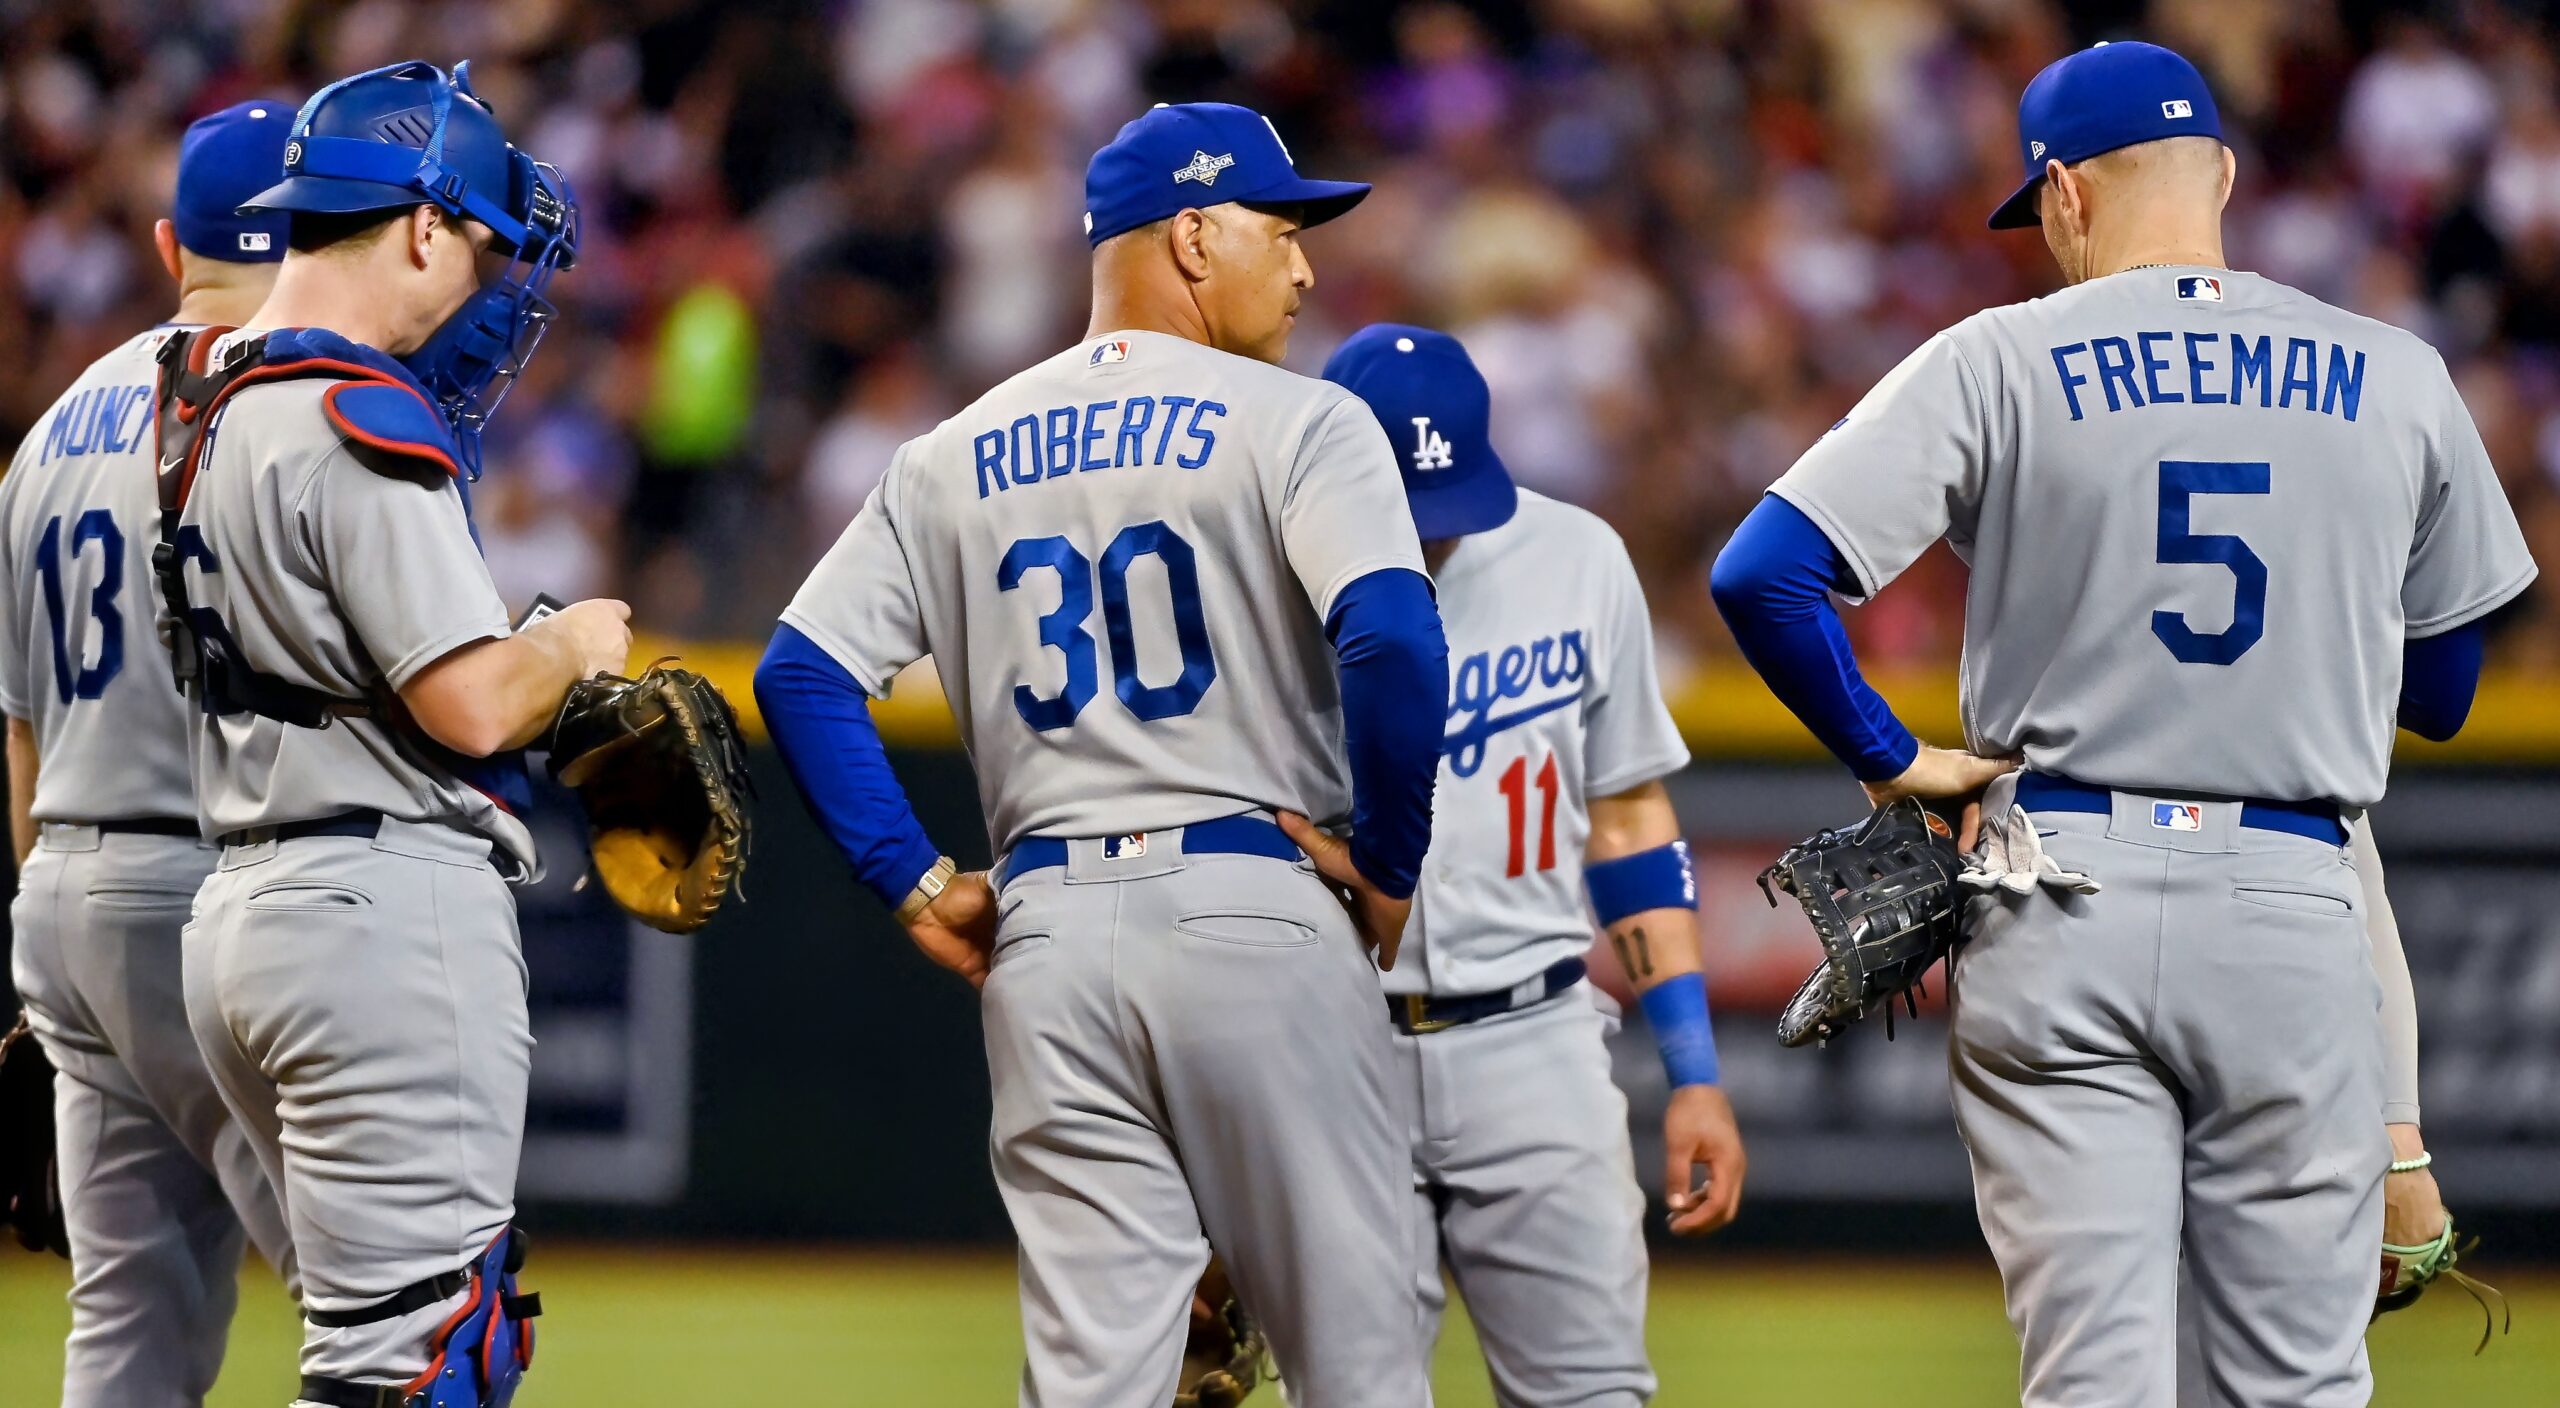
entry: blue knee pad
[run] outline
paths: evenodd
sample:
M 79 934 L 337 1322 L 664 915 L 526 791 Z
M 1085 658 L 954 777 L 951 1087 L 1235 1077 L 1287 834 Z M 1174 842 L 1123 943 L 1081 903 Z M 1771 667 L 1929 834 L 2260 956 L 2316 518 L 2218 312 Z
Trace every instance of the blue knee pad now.
M 528 1244 L 523 1234 L 511 1227 L 501 1231 L 471 1267 L 469 1297 L 438 1329 L 430 1342 L 431 1360 L 426 1370 L 406 1387 L 411 1408 L 507 1408 L 533 1358 L 534 1328 L 529 1322 L 541 1313 L 538 1295 L 517 1293 L 516 1274 L 523 1266 Z

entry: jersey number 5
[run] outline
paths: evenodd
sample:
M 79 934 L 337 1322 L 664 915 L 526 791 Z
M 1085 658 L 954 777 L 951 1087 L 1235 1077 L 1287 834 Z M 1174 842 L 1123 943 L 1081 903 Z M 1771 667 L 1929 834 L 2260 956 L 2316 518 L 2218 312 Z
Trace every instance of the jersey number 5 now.
M 124 644 L 123 618 L 116 603 L 124 572 L 124 538 L 108 509 L 91 509 L 79 514 L 70 531 L 67 553 L 76 562 L 84 546 L 95 541 L 101 550 L 98 580 L 88 597 L 87 612 L 96 626 L 97 660 L 93 666 L 76 657 L 69 636 L 63 577 L 62 517 L 48 521 L 34 557 L 50 625 L 51 660 L 59 699 L 67 705 L 75 698 L 96 700 L 122 668 Z
M 2268 567 L 2240 537 L 2223 534 L 2197 534 L 2190 531 L 2192 497 L 2199 494 L 2264 495 L 2270 493 L 2271 469 L 2267 462 L 2161 461 L 2156 560 L 2163 564 L 2222 564 L 2236 580 L 2230 626 L 2219 632 L 2199 632 L 2190 627 L 2183 613 L 2155 609 L 2150 620 L 2153 634 L 2182 662 L 2226 666 L 2235 662 L 2262 638 L 2268 583 Z
M 1161 520 L 1127 526 L 1114 537 L 1102 554 L 1098 578 L 1117 698 L 1137 718 L 1148 721 L 1191 714 L 1217 676 L 1202 607 L 1193 548 Z M 1048 568 L 1058 575 L 1059 606 L 1038 619 L 1040 645 L 1058 650 L 1065 661 L 1065 681 L 1059 693 L 1043 698 L 1027 685 L 1016 685 L 1012 698 L 1018 714 L 1034 729 L 1043 732 L 1071 725 L 1098 689 L 1096 643 L 1088 628 L 1097 577 L 1087 557 L 1062 535 L 1016 540 L 1001 559 L 997 577 L 999 591 L 1013 591 L 1032 568 Z M 1183 668 L 1178 677 L 1164 685 L 1148 686 L 1139 673 L 1128 580 L 1131 565 L 1142 556 L 1156 556 L 1163 566 Z

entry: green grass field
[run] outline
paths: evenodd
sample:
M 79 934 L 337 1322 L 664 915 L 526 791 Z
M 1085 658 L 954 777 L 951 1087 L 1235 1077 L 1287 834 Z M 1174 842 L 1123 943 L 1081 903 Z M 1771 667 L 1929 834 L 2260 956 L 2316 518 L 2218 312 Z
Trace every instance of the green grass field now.
M 563 1247 L 546 1245 L 527 1280 L 547 1301 L 536 1368 L 522 1401 L 532 1408 L 596 1408 L 634 1404 L 721 1408 L 735 1404 L 1010 1405 L 1018 1353 L 1009 1257 Z M 1827 1262 L 1806 1266 L 1739 1261 L 1675 1263 L 1657 1271 L 1650 1335 L 1666 1404 L 1753 1408 L 1810 1400 L 1954 1408 L 2014 1402 L 2014 1352 L 1988 1267 Z M 2467 1297 L 2448 1289 L 2374 1331 L 2380 1405 L 2546 1408 L 2560 1400 L 2560 1276 L 2502 1278 L 2516 1308 L 2516 1332 L 2473 1359 L 2478 1317 Z M 36 1408 L 57 1391 L 67 1275 L 60 1264 L 11 1253 L 0 1261 L 0 1406 Z M 292 1396 L 295 1319 L 274 1280 L 260 1269 L 247 1279 L 228 1370 L 211 1401 L 219 1408 L 280 1408 Z M 1443 1338 L 1436 1375 L 1440 1408 L 1482 1408 L 1492 1400 L 1463 1322 Z

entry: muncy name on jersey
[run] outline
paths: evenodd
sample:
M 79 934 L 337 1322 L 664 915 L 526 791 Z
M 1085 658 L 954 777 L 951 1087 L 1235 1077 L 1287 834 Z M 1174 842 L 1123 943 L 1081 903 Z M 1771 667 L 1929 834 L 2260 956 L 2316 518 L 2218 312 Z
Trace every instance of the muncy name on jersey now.
M 1578 628 L 1493 652 L 1489 650 L 1463 656 L 1452 671 L 1448 719 L 1459 723 L 1445 732 L 1442 751 L 1456 776 L 1470 777 L 1483 765 L 1487 743 L 1496 735 L 1578 702 L 1589 672 L 1584 634 Z M 1535 690 L 1550 692 L 1544 698 L 1497 715 L 1494 710 L 1510 701 L 1526 699 Z
M 153 387 L 147 386 L 98 386 L 75 393 L 59 406 L 45 432 L 39 463 L 47 463 L 56 456 L 77 456 L 92 453 L 122 453 L 135 445 L 148 418 L 148 406 Z

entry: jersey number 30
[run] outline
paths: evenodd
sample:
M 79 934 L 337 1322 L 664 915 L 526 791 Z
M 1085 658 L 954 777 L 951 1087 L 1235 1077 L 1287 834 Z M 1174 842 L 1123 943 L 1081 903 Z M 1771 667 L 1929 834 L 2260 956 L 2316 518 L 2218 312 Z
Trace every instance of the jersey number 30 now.
M 1000 562 L 996 583 L 1001 591 L 1013 591 L 1032 568 L 1047 568 L 1057 574 L 1060 605 L 1038 619 L 1040 643 L 1065 657 L 1065 684 L 1057 694 L 1043 698 L 1026 684 L 1013 690 L 1014 708 L 1034 730 L 1047 731 L 1071 725 L 1098 689 L 1097 644 L 1087 625 L 1098 579 L 1117 698 L 1137 718 L 1148 721 L 1191 714 L 1217 676 L 1202 607 L 1193 548 L 1162 520 L 1127 526 L 1104 548 L 1098 577 L 1087 557 L 1064 536 L 1031 537 L 1013 542 Z M 1140 676 L 1127 575 L 1137 558 L 1153 555 L 1163 564 L 1182 663 L 1180 675 L 1167 684 L 1149 686 Z
M 2190 627 L 2183 613 L 2155 609 L 2150 630 L 2181 662 L 2229 666 L 2262 639 L 2268 584 L 2268 566 L 2240 537 L 2224 534 L 2197 534 L 2190 531 L 2192 497 L 2199 494 L 2264 495 L 2271 491 L 2271 468 L 2267 462 L 2161 461 L 2156 560 L 2163 564 L 2219 564 L 2228 568 L 2235 582 L 2231 624 L 2221 632 L 2199 632 Z

